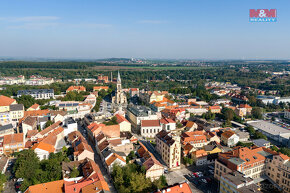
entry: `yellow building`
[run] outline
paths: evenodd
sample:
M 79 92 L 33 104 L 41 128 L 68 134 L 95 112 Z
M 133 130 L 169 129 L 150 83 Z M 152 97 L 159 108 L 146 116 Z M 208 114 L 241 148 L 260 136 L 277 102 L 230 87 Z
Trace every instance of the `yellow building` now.
M 24 105 L 22 104 L 13 104 L 11 105 L 10 106 L 10 119 L 15 122 L 22 118 L 23 116 L 24 118 Z
M 5 96 L 3 95 L 1 95 L 0 98 L 0 113 L 3 112 L 11 111 L 10 110 L 10 105 L 13 104 L 17 104 L 16 100 Z
M 156 150 L 158 151 L 162 158 L 164 162 L 165 162 L 169 169 L 176 169 L 180 168 L 181 156 L 181 148 L 180 137 L 174 136 L 169 132 L 167 132 L 163 130 L 162 130 L 156 135 L 155 140 L 156 138 Z
M 208 153 L 206 154 L 210 154 L 219 153 L 223 151 L 216 145 L 207 145 L 203 147 L 205 148 L 203 149 Z

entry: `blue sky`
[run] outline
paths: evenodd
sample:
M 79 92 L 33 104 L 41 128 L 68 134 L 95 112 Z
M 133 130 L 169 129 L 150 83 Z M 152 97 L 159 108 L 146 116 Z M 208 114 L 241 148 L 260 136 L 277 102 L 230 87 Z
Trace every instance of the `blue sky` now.
M 290 59 L 290 1 L 284 0 L 109 0 L 103 1 L 93 0 L 7 0 L 0 2 L 0 57 L 21 57 L 76 58 L 86 58 L 90 59 L 116 57 L 173 58 L 206 59 Z M 249 23 L 249 9 L 277 9 L 278 22 L 272 23 Z

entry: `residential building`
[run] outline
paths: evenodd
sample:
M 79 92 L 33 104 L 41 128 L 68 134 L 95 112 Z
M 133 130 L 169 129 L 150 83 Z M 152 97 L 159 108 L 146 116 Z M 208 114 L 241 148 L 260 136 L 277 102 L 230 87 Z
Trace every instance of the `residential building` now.
M 141 120 L 154 120 L 159 119 L 158 115 L 149 108 L 144 106 L 128 106 L 127 111 L 128 120 L 129 120 L 134 128 L 139 128 L 141 124 Z
M 130 88 L 129 91 L 130 97 L 139 96 L 139 88 Z
M 160 120 L 142 120 L 141 123 L 141 136 L 142 136 L 146 138 L 154 138 L 156 134 L 162 130 L 162 126 L 161 125 Z
M 34 89 L 30 90 L 19 90 L 17 93 L 17 97 L 20 97 L 24 95 L 29 95 L 36 99 L 49 99 L 54 98 L 54 90 L 52 89 Z
M 18 152 L 24 149 L 25 145 L 24 137 L 23 133 L 18 133 L 16 134 L 12 134 L 3 136 L 3 152 L 5 155 L 9 155 L 15 152 Z
M 188 143 L 192 145 L 195 149 L 200 149 L 208 143 L 206 136 L 204 133 L 204 131 L 195 131 L 191 132 L 185 132 L 181 134 L 181 142 L 184 147 L 187 143 Z
M 68 134 L 72 132 L 77 131 L 78 127 L 78 126 L 77 122 L 72 118 L 70 117 L 66 119 L 65 122 L 64 132 L 64 136 L 68 136 Z
M 166 164 L 170 169 L 180 168 L 181 160 L 181 150 L 180 137 L 176 136 L 173 136 L 172 133 L 162 130 L 155 136 L 156 142 L 156 149 L 159 153 Z
M 219 145 L 216 144 L 218 143 L 211 143 L 209 144 L 204 146 L 203 148 L 207 153 L 208 154 L 213 154 L 222 152 L 222 150 L 219 146 Z
M 24 117 L 21 123 L 21 126 L 22 134 L 23 132 L 26 137 L 27 132 L 31 130 L 36 130 L 37 128 L 37 118 L 35 117 L 28 116 Z
M 49 154 L 55 152 L 55 148 L 54 145 L 48 143 L 40 142 L 36 144 L 30 149 L 34 150 L 34 151 L 37 155 L 40 160 L 47 159 L 49 158 Z
M 194 131 L 198 129 L 198 126 L 195 122 L 191 121 L 187 121 L 185 128 L 185 130 L 191 132 L 189 131 Z
M 222 142 L 229 147 L 232 147 L 236 145 L 239 141 L 239 137 L 235 132 L 231 130 L 229 130 L 225 131 L 223 134 L 222 132 L 221 138 L 221 142 Z
M 202 149 L 200 150 L 193 151 L 191 155 L 192 155 L 192 158 L 194 162 L 196 165 L 197 166 L 206 165 L 207 163 L 207 155 L 208 155 L 206 151 Z
M 255 183 L 253 179 L 249 177 L 245 177 L 244 174 L 240 173 L 241 172 L 233 171 L 235 172 L 224 174 L 222 175 L 220 181 L 220 188 L 219 192 L 222 193 L 250 193 L 255 192 L 260 193 L 258 186 Z
M 64 185 L 64 180 L 57 180 L 59 181 L 54 181 L 40 184 L 29 186 L 28 189 L 23 193 L 52 193 L 50 192 L 57 193 L 63 193 L 64 191 L 63 187 Z
M 255 146 L 260 147 L 270 148 L 271 144 L 270 142 L 264 139 L 254 139 L 256 140 L 252 140 L 252 141 Z
M 167 132 L 176 130 L 176 122 L 173 120 L 168 118 L 164 118 L 160 120 L 161 125 L 163 130 L 167 131 Z
M 267 169 L 266 172 L 267 176 L 275 183 L 279 186 L 279 188 L 281 191 L 289 193 L 290 191 L 290 161 L 288 156 L 280 153 L 272 156 L 274 157 L 267 162 L 266 165 Z
M 120 127 L 120 132 L 124 132 L 128 131 L 131 132 L 131 123 L 123 116 L 119 114 L 116 114 L 117 121 Z
M 126 160 L 122 157 L 116 153 L 113 153 L 111 154 L 105 158 L 105 162 L 108 169 L 109 174 L 110 173 L 113 172 L 113 165 L 116 164 L 117 164 L 121 166 L 125 166 L 126 164 Z
M 11 104 L 10 107 L 10 119 L 14 122 L 16 122 L 23 117 L 24 117 L 24 105 L 22 104 Z
M 107 86 L 95 86 L 94 88 L 93 86 L 93 91 L 98 91 L 105 90 L 106 91 L 110 88 Z
M 0 124 L 2 125 L 6 125 L 11 123 L 12 122 L 10 118 L 10 112 L 8 111 L 4 112 L 0 112 Z
M 164 173 L 164 167 L 154 156 L 154 155 L 149 152 L 145 145 L 141 142 L 139 142 L 140 146 L 140 147 L 137 151 L 137 152 L 141 158 L 141 164 L 145 167 L 146 173 L 146 178 L 150 178 L 152 182 L 153 181 L 159 179 Z
M 0 126 L 0 137 L 1 137 L 5 135 L 14 134 L 14 128 L 12 124 L 6 124 L 8 125 L 4 125 Z
M 209 109 L 210 112 L 213 113 L 221 113 L 221 107 L 219 106 L 210 106 Z
M 239 137 L 239 141 L 241 142 L 245 142 L 249 141 L 250 135 L 248 132 L 238 131 L 236 131 L 235 134 Z
M 85 92 L 86 90 L 87 89 L 83 86 L 70 86 L 66 91 L 66 93 L 73 91 L 75 91 L 79 93 L 80 92 Z
M 40 105 L 36 103 L 34 104 L 30 107 L 26 110 L 28 111 L 40 110 Z
M 0 95 L 0 113 L 5 112 L 9 112 L 10 110 L 10 105 L 15 104 L 17 104 L 16 100 L 3 95 Z

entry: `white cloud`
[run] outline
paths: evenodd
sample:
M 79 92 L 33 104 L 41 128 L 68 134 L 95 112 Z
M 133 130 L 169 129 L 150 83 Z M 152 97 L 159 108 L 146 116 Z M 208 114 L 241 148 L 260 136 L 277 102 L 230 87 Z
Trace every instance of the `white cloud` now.
M 161 20 L 142 20 L 138 21 L 138 23 L 149 24 L 160 24 L 169 23 L 167 21 Z
M 19 25 L 13 25 L 6 27 L 9 29 L 21 29 L 34 30 L 38 30 L 46 28 L 55 27 L 59 25 L 59 23 L 39 23 L 33 22 L 35 23 L 26 23 Z
M 77 24 L 69 24 L 65 25 L 65 27 L 78 28 L 91 28 L 89 29 L 101 28 L 101 29 L 113 27 L 112 26 L 111 24 L 107 24 L 91 23 L 79 23 Z
M 58 20 L 61 18 L 54 16 L 28 16 L 26 17 L 0 17 L 0 21 L 11 22 L 36 22 L 53 21 Z

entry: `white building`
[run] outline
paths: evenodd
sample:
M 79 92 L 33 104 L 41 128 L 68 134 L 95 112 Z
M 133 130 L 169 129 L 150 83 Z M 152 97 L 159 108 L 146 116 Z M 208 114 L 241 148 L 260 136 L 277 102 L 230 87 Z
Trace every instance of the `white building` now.
M 148 138 L 154 138 L 156 134 L 162 130 L 162 128 L 160 120 L 142 120 L 141 123 L 141 136 Z

